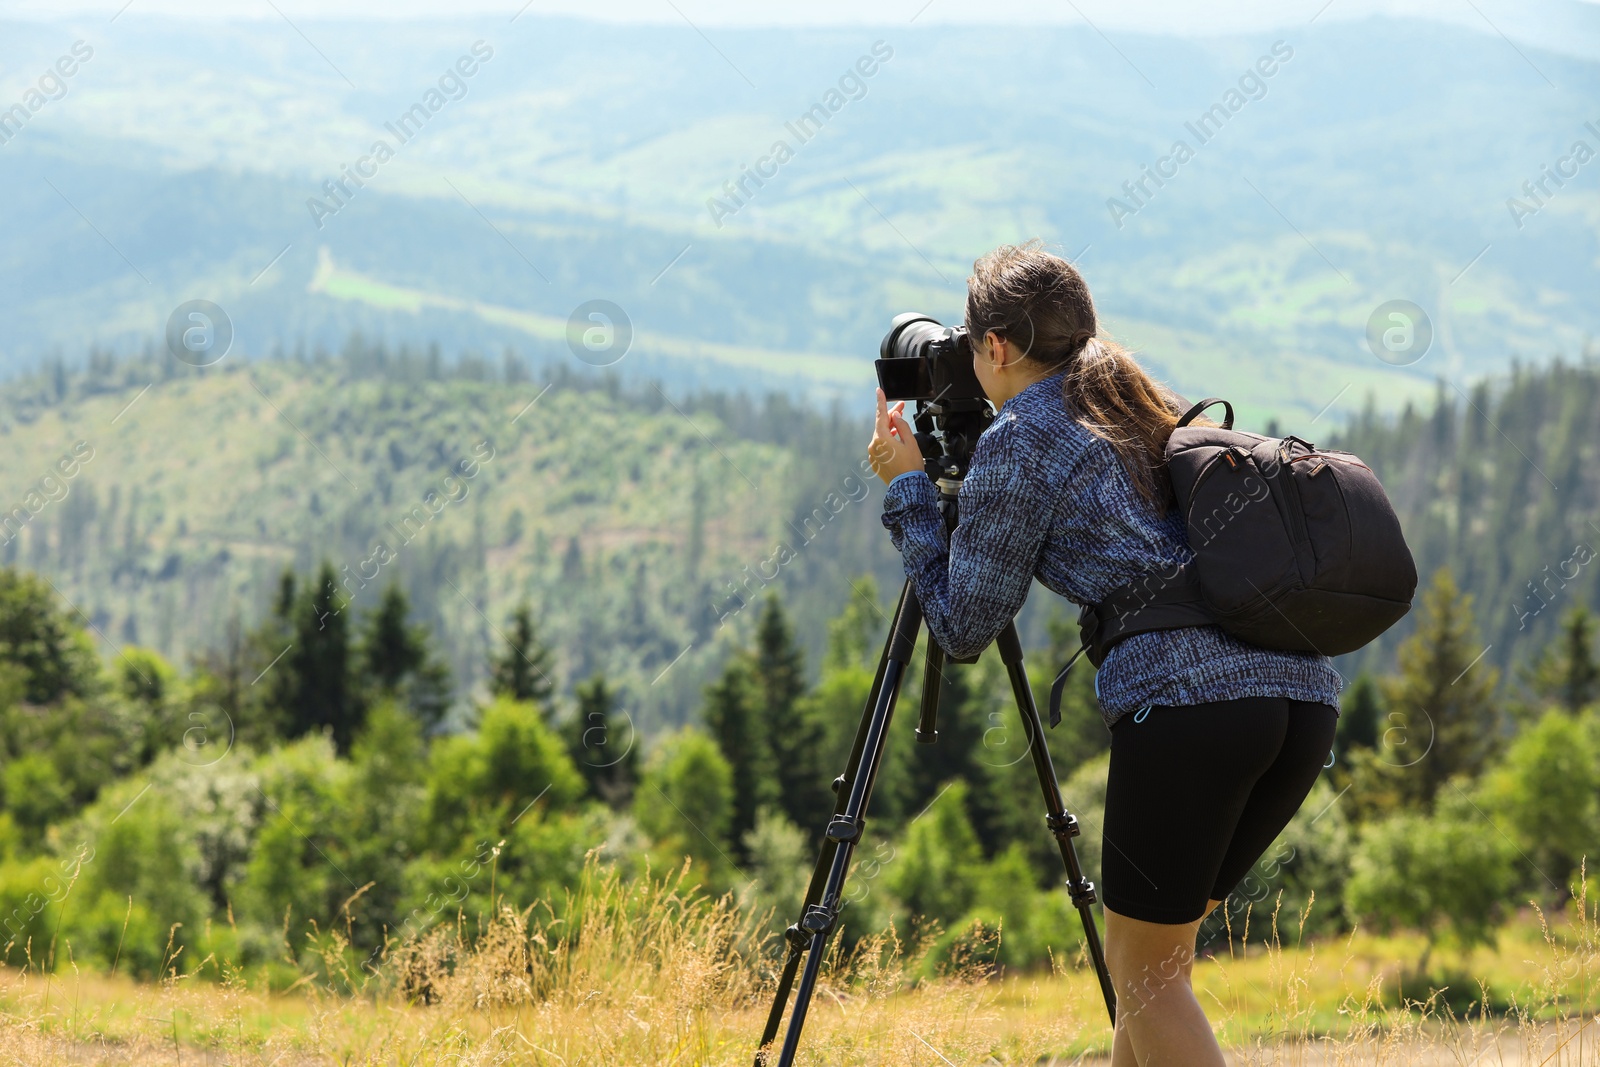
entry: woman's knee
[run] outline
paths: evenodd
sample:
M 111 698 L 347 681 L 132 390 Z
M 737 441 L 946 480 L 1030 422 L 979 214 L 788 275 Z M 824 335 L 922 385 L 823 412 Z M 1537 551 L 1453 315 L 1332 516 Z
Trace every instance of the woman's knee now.
M 1192 967 L 1198 921 L 1184 924 L 1156 924 L 1119 915 L 1109 910 L 1105 911 L 1107 962 L 1120 995 L 1141 1000 L 1151 999 L 1172 983 L 1188 983 Z

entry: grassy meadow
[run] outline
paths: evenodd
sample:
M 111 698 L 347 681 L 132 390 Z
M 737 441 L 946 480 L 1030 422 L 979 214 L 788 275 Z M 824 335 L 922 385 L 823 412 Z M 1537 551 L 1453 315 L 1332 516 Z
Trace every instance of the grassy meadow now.
M 155 983 L 77 969 L 68 944 L 53 946 L 70 960 L 53 973 L 29 965 L 0 971 L 0 1052 L 8 1062 L 47 1065 L 131 1063 L 308 1064 L 547 1064 L 728 1065 L 749 1063 L 768 1005 L 780 947 L 731 893 L 715 900 L 691 886 L 686 873 L 629 880 L 593 862 L 565 900 L 447 922 L 417 938 L 389 942 L 380 957 L 363 962 L 337 930 L 305 930 L 318 962 L 281 989 L 282 969 L 246 970 L 212 956 L 188 970 L 173 966 Z M 1440 953 L 1424 977 L 1410 970 L 1421 940 L 1364 934 L 1303 942 L 1290 935 L 1302 917 L 1254 913 L 1255 939 L 1197 961 L 1195 987 L 1234 1062 L 1300 1064 L 1595 1064 L 1600 1058 L 1593 1008 L 1600 987 L 1600 908 L 1583 893 L 1560 916 L 1527 909 L 1471 953 Z M 1111 1031 L 1086 959 L 1056 959 L 1049 968 L 1013 974 L 991 965 L 1001 929 L 931 969 L 923 944 L 904 943 L 892 929 L 831 956 L 808 1021 L 799 1062 L 813 1064 L 1085 1064 L 1103 1061 Z

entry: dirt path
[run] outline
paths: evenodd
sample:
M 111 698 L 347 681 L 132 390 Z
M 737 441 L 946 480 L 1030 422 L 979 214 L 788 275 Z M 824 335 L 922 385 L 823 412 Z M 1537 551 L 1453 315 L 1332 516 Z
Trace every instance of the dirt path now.
M 1359 1045 L 1342 1043 L 1293 1043 L 1227 1052 L 1229 1067 L 1600 1067 L 1600 1027 L 1592 1017 L 1579 1026 L 1537 1028 L 1523 1034 L 1512 1029 L 1496 1038 L 1487 1033 L 1443 1035 L 1428 1039 L 1395 1040 L 1388 1043 L 1379 1040 Z M 1109 1067 L 1109 1058 L 1096 1057 L 1070 1061 L 1071 1067 Z M 1053 1067 L 1069 1067 L 1069 1061 L 1061 1061 Z

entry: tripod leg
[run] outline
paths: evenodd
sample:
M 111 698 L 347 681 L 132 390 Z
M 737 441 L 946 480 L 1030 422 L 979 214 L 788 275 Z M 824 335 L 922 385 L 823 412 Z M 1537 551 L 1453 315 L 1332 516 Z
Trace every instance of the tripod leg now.
M 755 1060 L 755 1067 L 767 1067 L 770 1046 L 777 1034 L 802 955 L 807 958 L 778 1065 L 788 1067 L 793 1062 L 824 950 L 842 905 L 842 889 L 881 762 L 886 735 L 903 676 L 922 623 L 922 613 L 909 580 L 904 585 L 864 710 L 845 772 L 833 783 L 837 798 L 812 877 L 803 902 L 799 921 L 786 929 L 788 952 Z
M 1115 1025 L 1115 993 L 1092 908 L 1096 900 L 1094 885 L 1083 874 L 1072 840 L 1079 832 L 1078 820 L 1066 810 L 1046 742 L 1042 724 L 1023 663 L 1022 651 L 1015 624 L 1011 622 L 997 639 L 996 646 L 1005 664 L 1029 743 L 1030 752 L 1047 808 L 1046 822 L 1057 842 L 1068 877 L 1067 886 L 1070 899 L 1080 915 L 1085 931 L 1087 948 L 1099 981 L 1108 1011 Z
M 930 640 L 926 646 L 924 675 L 920 714 L 916 734 L 918 744 L 931 744 L 937 742 L 938 734 L 936 727 L 938 710 L 945 683 L 943 671 L 945 656 L 943 649 L 936 641 Z

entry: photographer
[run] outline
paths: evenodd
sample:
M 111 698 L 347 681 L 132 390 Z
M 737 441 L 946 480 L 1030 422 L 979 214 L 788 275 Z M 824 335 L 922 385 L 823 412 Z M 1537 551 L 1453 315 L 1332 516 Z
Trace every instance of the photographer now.
M 1097 336 L 1096 313 L 1085 281 L 1069 263 L 1033 244 L 998 248 L 975 262 L 965 309 L 976 376 L 998 414 L 978 442 L 959 494 L 959 526 L 949 535 L 901 402 L 889 408 L 880 389 L 870 458 L 887 484 L 883 516 L 935 639 L 951 656 L 968 657 L 988 645 L 1022 607 L 1033 579 L 1079 605 L 1097 604 L 1117 587 L 1188 561 L 1191 554 L 1162 453 L 1183 406 L 1174 393 L 1152 380 L 1125 350 Z M 1208 625 L 1139 633 L 1112 646 L 1096 676 L 1095 691 L 1112 739 L 1105 811 L 1102 884 L 1107 959 L 1119 1000 L 1112 1064 L 1217 1065 L 1225 1062 L 1189 981 L 1200 921 L 1234 889 L 1302 804 L 1332 748 L 1341 678 L 1325 655 L 1259 649 Z

